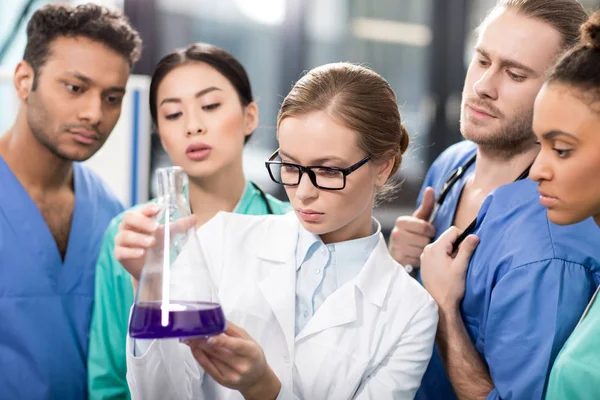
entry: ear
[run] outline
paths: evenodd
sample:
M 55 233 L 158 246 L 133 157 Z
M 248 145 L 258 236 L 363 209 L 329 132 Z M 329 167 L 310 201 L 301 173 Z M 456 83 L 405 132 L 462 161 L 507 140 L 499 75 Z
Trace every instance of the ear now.
M 377 169 L 376 186 L 380 187 L 384 185 L 387 181 L 393 168 L 395 160 L 394 156 L 390 155 L 386 160 L 377 165 Z
M 34 77 L 34 73 L 33 69 L 29 63 L 25 61 L 22 61 L 17 64 L 14 74 L 13 81 L 17 95 L 19 99 L 25 101 L 28 97 L 33 87 Z
M 254 132 L 258 126 L 259 122 L 259 112 L 257 104 L 254 102 L 252 102 L 246 106 L 244 110 L 244 136 L 248 136 Z

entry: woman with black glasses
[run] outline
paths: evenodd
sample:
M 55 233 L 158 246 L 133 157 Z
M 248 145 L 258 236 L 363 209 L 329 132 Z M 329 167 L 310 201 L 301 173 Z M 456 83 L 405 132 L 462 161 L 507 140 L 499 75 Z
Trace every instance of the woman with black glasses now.
M 266 164 L 272 179 L 284 187 L 295 212 L 282 216 L 248 216 L 220 213 L 197 231 L 209 264 L 229 326 L 225 334 L 204 340 L 173 341 L 162 340 L 145 343 L 128 338 L 128 381 L 134 398 L 158 399 L 413 399 L 431 355 L 437 320 L 437 306 L 425 290 L 390 257 L 378 222 L 372 217 L 374 204 L 389 195 L 393 187 L 389 180 L 397 171 L 409 140 L 401 121 L 394 93 L 386 81 L 374 72 L 356 65 L 341 63 L 326 65 L 312 70 L 297 83 L 284 101 L 278 117 L 279 149 Z M 152 221 L 144 217 L 142 212 L 129 212 L 117 239 L 117 248 L 139 249 L 143 253 L 148 247 L 143 241 L 153 234 Z M 120 256 L 119 261 L 134 274 L 140 257 Z

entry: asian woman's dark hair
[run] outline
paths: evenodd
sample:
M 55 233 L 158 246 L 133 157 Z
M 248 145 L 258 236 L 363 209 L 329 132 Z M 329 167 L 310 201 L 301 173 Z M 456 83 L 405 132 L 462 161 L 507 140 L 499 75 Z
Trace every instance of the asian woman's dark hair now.
M 157 127 L 157 93 L 159 85 L 162 81 L 170 72 L 178 67 L 196 62 L 201 62 L 207 64 L 212 67 L 224 76 L 234 87 L 238 95 L 241 105 L 245 107 L 253 102 L 253 96 L 250 81 L 246 71 L 240 62 L 232 55 L 228 52 L 218 47 L 204 43 L 195 43 L 184 49 L 181 49 L 169 54 L 160 60 L 155 69 L 151 80 L 149 98 L 151 116 L 155 127 Z M 247 135 L 244 142 L 247 142 L 251 135 Z

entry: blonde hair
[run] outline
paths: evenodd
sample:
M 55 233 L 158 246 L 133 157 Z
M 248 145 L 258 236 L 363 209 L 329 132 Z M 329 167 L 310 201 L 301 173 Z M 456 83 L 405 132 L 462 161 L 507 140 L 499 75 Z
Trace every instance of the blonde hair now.
M 504 9 L 511 8 L 527 17 L 541 21 L 550 25 L 560 33 L 562 51 L 565 51 L 577 44 L 580 38 L 580 26 L 587 20 L 588 16 L 585 10 L 579 1 L 573 0 L 499 0 L 479 28 L 483 26 L 489 18 Z
M 298 81 L 284 100 L 278 116 L 278 127 L 285 118 L 302 116 L 312 112 L 324 111 L 348 128 L 358 133 L 358 146 L 375 162 L 382 161 L 394 157 L 393 167 L 385 185 L 378 190 L 377 200 L 389 200 L 394 193 L 397 186 L 392 178 L 401 165 L 402 157 L 409 144 L 409 135 L 401 121 L 395 94 L 386 80 L 375 72 L 362 66 L 344 62 L 328 64 L 313 69 Z

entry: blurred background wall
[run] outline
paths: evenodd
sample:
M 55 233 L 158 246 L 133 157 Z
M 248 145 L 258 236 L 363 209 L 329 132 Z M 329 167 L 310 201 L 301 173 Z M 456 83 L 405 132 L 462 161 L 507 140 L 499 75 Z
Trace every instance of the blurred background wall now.
M 339 61 L 357 62 L 371 67 L 386 78 L 396 92 L 402 117 L 411 136 L 411 144 L 400 171 L 404 183 L 397 200 L 379 207 L 376 212 L 387 234 L 398 215 L 412 212 L 418 191 L 429 165 L 447 147 L 461 139 L 458 127 L 460 99 L 465 71 L 471 57 L 474 40 L 472 32 L 496 1 L 492 0 L 121 0 L 104 0 L 97 3 L 122 9 L 142 35 L 144 46 L 142 59 L 135 67 L 134 91 L 125 102 L 122 119 L 110 140 L 114 142 L 89 162 L 102 171 L 111 159 L 112 169 L 105 175 L 126 204 L 141 202 L 154 194 L 153 169 L 170 163 L 151 128 L 147 106 L 147 77 L 159 59 L 172 50 L 197 41 L 208 42 L 226 49 L 236 56 L 248 70 L 260 110 L 261 124 L 245 150 L 245 169 L 249 178 L 282 199 L 286 194 L 269 181 L 263 162 L 276 147 L 275 126 L 278 107 L 292 85 L 305 71 L 322 64 Z M 12 124 L 17 105 L 13 95 L 12 73 L 16 64 L 21 58 L 25 43 L 25 26 L 30 14 L 50 0 L 13 0 L 0 2 L 0 135 Z M 600 6 L 600 0 L 582 0 L 585 8 L 594 9 Z M 86 1 L 69 1 L 76 5 Z

